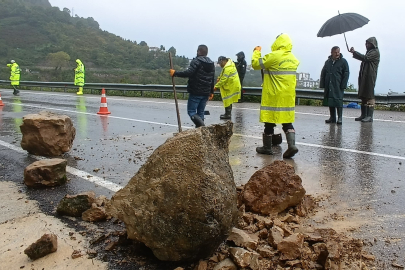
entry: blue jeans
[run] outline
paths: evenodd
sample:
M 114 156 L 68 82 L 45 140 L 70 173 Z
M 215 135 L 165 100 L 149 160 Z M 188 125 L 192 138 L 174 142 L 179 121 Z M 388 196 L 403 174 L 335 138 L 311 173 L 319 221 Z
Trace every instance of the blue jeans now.
M 204 113 L 205 107 L 209 97 L 207 96 L 199 96 L 190 94 L 188 99 L 187 108 L 188 115 L 191 117 L 195 115 L 196 114 L 198 114 L 203 121 L 204 119 Z

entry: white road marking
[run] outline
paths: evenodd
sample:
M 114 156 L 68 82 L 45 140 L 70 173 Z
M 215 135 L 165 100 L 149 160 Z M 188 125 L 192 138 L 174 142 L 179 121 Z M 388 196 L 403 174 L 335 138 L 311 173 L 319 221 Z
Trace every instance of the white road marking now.
M 405 160 L 405 157 L 390 155 L 363 151 L 351 149 L 328 146 L 314 144 L 308 143 L 296 142 L 297 145 L 301 145 L 311 147 L 326 149 L 335 150 L 345 152 L 349 152 L 353 153 L 369 155 L 374 156 L 389 158 L 403 160 Z M 246 137 L 258 139 L 262 139 L 262 137 L 246 135 L 238 134 L 233 134 L 236 136 Z
M 157 125 L 164 126 L 178 127 L 178 125 L 163 123 L 150 121 L 135 119 L 122 117 L 112 116 L 110 115 L 106 116 L 100 115 L 93 113 L 81 112 L 63 109 L 62 109 L 47 107 L 32 105 L 24 104 L 12 103 L 15 105 L 24 106 L 28 107 L 39 108 L 43 110 L 52 110 L 66 112 L 81 114 L 96 116 L 113 118 L 116 119 L 131 121 L 145 123 Z M 189 127 L 185 126 L 184 128 L 189 129 L 194 127 Z
M 121 189 L 124 187 L 112 182 L 106 180 L 97 176 L 91 174 L 84 171 L 79 170 L 69 166 L 66 166 L 66 171 L 71 174 L 102 187 L 106 188 L 114 192 L 116 192 Z M 1 145 L 17 152 L 20 153 L 29 155 L 26 151 L 21 148 L 16 146 L 0 140 L 0 145 Z M 45 158 L 45 157 L 30 155 L 32 157 L 38 160 L 46 159 Z
M 120 98 L 108 97 L 108 100 L 117 101 L 136 102 L 145 103 L 164 104 L 168 104 L 173 105 L 174 101 L 170 102 L 162 101 L 157 101 L 140 99 L 130 98 Z M 75 95 L 69 94 L 63 94 L 53 93 L 45 92 L 47 93 L 39 92 L 23 92 L 24 94 L 41 95 L 52 96 L 73 97 L 71 96 L 76 97 Z M 313 113 L 296 112 L 298 111 L 294 112 L 298 115 L 300 115 L 323 116 L 321 117 L 329 116 L 329 114 Z M 405 121 L 398 120 L 394 120 L 378 119 L 375 118 L 372 120 L 377 121 L 384 122 L 401 123 L 405 123 Z M 239 110 L 258 111 L 259 111 L 259 108 L 248 108 L 234 107 Z M 209 102 L 206 107 L 217 108 L 223 108 L 223 106 L 221 105 L 209 105 Z M 83 97 L 91 99 L 100 99 L 99 95 L 95 97 L 87 95 L 85 96 L 81 96 Z M 186 106 L 187 104 L 188 103 L 184 102 L 179 101 L 178 104 L 181 105 Z M 352 119 L 357 118 L 355 117 L 343 116 L 343 118 Z
M 362 151 L 351 149 L 326 146 L 315 144 L 296 142 L 297 145 L 327 149 L 336 150 L 344 152 L 348 152 L 368 155 L 389 158 L 403 160 L 405 160 L 405 157 L 390 155 L 383 154 L 371 152 Z M 169 124 L 143 120 L 133 119 L 129 118 L 117 117 L 109 115 L 103 117 L 109 117 L 117 119 L 132 121 L 146 123 L 150 124 L 167 126 L 178 127 L 178 125 Z M 24 106 L 33 107 L 51 110 L 63 111 L 73 113 L 91 115 L 96 116 L 100 116 L 93 113 L 89 113 L 73 111 L 69 110 L 52 108 L 45 108 L 41 106 L 37 106 L 24 104 L 20 104 L 14 103 L 16 105 Z M 233 135 L 237 136 L 249 138 L 262 139 L 262 137 L 255 136 L 249 135 L 237 134 Z M 194 127 L 185 126 L 184 128 L 189 129 Z

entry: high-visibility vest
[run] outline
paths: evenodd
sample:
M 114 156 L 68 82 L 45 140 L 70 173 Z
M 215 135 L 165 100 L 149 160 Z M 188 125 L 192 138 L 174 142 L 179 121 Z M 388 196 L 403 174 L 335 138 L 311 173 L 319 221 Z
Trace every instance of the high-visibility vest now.
M 241 96 L 241 86 L 238 73 L 236 67 L 234 63 L 230 58 L 225 65 L 221 73 L 215 86 L 215 88 L 220 89 L 221 96 L 223 101 L 224 107 L 228 107 L 239 100 Z
M 272 52 L 262 57 L 260 50 L 255 50 L 252 57 L 252 68 L 256 70 L 262 69 L 264 74 L 262 92 L 260 114 L 260 122 L 267 123 L 293 123 L 295 119 L 295 100 L 296 94 L 295 90 L 296 86 L 296 71 L 300 61 L 292 54 L 292 42 L 290 38 L 287 34 L 281 34 L 272 45 Z
M 17 86 L 19 85 L 20 77 L 20 69 L 18 64 L 16 63 L 12 63 L 14 64 L 7 64 L 8 68 L 9 66 L 11 70 L 10 77 L 11 85 L 15 85 Z
M 85 83 L 85 68 L 81 60 L 77 59 L 76 62 L 77 62 L 77 66 L 75 69 L 75 78 L 74 85 L 81 87 L 83 87 Z

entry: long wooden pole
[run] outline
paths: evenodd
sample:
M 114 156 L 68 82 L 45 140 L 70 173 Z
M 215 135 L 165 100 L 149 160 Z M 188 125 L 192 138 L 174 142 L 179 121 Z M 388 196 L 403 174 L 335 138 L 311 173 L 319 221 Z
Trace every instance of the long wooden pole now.
M 178 122 L 178 128 L 179 132 L 182 132 L 180 116 L 178 103 L 176 90 L 175 85 L 174 77 L 172 75 L 172 82 L 174 94 L 175 103 L 176 107 L 177 118 Z M 173 64 L 171 54 L 169 51 L 170 68 L 173 69 Z

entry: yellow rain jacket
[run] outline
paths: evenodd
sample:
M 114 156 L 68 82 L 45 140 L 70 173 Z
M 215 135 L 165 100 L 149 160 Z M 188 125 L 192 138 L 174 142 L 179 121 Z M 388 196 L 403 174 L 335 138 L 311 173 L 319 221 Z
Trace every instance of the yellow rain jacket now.
M 225 65 L 221 73 L 215 86 L 215 88 L 220 89 L 221 96 L 223 101 L 224 107 L 228 107 L 239 100 L 241 96 L 241 86 L 238 74 L 236 67 L 234 63 L 230 58 Z
M 77 66 L 75 69 L 75 78 L 74 85 L 81 87 L 83 87 L 85 83 L 85 68 L 81 60 L 78 59 L 76 60 Z
M 14 64 L 7 64 L 8 68 L 9 66 L 11 70 L 10 77 L 11 85 L 15 85 L 17 86 L 19 85 L 20 77 L 20 69 L 18 64 L 16 63 L 12 63 Z
M 263 81 L 262 94 L 260 113 L 260 122 L 267 123 L 293 123 L 295 119 L 295 100 L 296 94 L 295 90 L 296 84 L 296 72 L 299 62 L 296 57 L 292 54 L 292 42 L 290 38 L 287 34 L 281 34 L 272 45 L 272 52 L 261 58 L 261 51 L 255 50 L 252 57 L 252 68 L 256 70 L 263 69 L 264 77 Z

